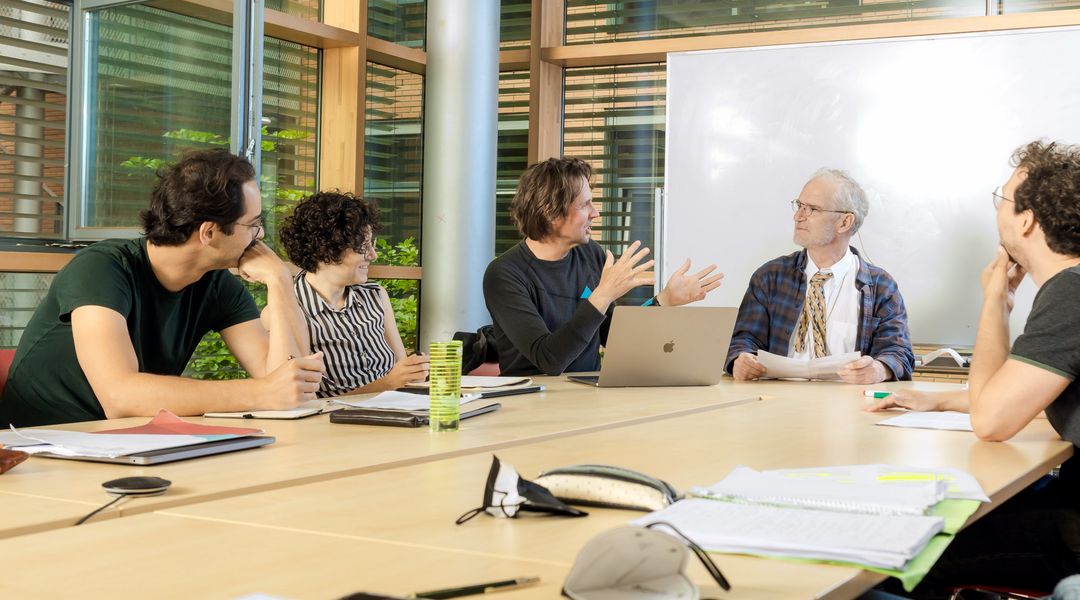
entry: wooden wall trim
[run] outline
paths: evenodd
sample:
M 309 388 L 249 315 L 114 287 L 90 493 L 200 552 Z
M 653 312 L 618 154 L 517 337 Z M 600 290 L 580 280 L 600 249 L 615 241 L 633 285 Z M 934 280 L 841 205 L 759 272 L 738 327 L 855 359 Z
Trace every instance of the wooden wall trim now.
M 264 32 L 268 36 L 304 45 L 319 48 L 354 47 L 360 45 L 362 40 L 358 30 L 354 30 L 308 20 L 276 10 L 265 9 Z M 228 0 L 151 0 L 147 5 L 163 10 L 225 25 L 232 25 L 232 2 Z
M 1019 29 L 1080 25 L 1080 10 L 1053 11 L 959 18 L 854 25 L 779 31 L 760 32 L 566 46 L 562 45 L 545 45 L 541 53 L 544 61 L 566 67 L 597 66 L 665 62 L 667 53 L 674 52 L 859 40 L 896 37 L 1001 31 Z
M 33 273 L 56 273 L 70 262 L 76 253 L 0 251 L 0 272 Z M 422 268 L 413 266 L 370 265 L 369 276 L 373 279 L 422 279 Z
M 424 51 L 379 39 L 371 36 L 366 36 L 367 60 L 380 64 L 400 69 L 417 74 L 424 74 L 426 70 L 426 55 Z
M 560 156 L 562 152 L 564 87 L 564 67 L 548 60 L 537 49 L 564 44 L 565 34 L 565 9 L 563 0 L 532 0 L 532 13 L 530 55 L 529 135 L 527 161 L 531 164 L 555 156 Z
M 530 49 L 516 49 L 514 50 L 504 50 L 500 52 L 499 65 L 501 71 L 516 71 L 530 68 Z

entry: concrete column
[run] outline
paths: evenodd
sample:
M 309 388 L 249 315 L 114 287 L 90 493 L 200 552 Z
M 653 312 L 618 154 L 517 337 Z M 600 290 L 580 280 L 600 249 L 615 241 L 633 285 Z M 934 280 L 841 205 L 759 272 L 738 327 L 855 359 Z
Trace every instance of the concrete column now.
M 494 254 L 494 233 L 499 57 L 499 3 L 492 0 L 429 0 L 427 4 L 427 54 L 424 115 L 424 172 L 422 194 L 422 258 L 423 275 L 420 314 L 420 338 L 422 349 L 431 341 L 449 340 L 454 332 L 474 330 L 491 321 L 483 301 L 482 281 L 484 271 Z

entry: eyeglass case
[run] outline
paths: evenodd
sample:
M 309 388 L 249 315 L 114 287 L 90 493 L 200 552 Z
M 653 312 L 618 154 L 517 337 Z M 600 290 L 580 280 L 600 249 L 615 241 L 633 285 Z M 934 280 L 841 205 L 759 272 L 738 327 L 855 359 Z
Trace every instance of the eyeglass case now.
M 584 464 L 553 469 L 544 472 L 534 481 L 549 490 L 557 498 L 569 504 L 647 511 L 659 510 L 680 499 L 680 494 L 671 485 L 659 479 L 628 469 L 607 465 Z

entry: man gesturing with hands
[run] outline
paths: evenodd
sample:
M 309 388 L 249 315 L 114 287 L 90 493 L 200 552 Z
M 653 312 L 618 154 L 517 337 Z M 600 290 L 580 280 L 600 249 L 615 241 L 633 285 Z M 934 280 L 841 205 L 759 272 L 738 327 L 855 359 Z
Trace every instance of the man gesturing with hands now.
M 600 216 L 592 200 L 590 185 L 591 168 L 582 160 L 571 158 L 553 158 L 530 166 L 523 174 L 511 206 L 511 214 L 524 239 L 491 263 L 484 276 L 485 302 L 493 320 L 501 371 L 503 375 L 556 374 L 600 369 L 599 347 L 604 343 L 615 301 L 637 286 L 654 284 L 653 259 L 645 260 L 650 251 L 635 240 L 617 260 L 591 238 L 592 222 Z M 691 275 L 689 259 L 671 276 L 664 290 L 649 302 L 664 306 L 677 306 L 702 299 L 720 284 L 723 276 L 713 264 Z

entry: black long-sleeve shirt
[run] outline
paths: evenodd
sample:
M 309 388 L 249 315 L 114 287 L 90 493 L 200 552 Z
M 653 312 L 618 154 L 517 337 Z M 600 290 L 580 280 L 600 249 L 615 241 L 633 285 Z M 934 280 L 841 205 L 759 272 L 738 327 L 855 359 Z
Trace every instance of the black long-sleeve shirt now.
M 606 255 L 596 242 L 573 248 L 564 258 L 554 261 L 538 260 L 523 240 L 488 265 L 484 280 L 485 301 L 493 322 L 502 375 L 560 374 L 564 372 L 597 371 L 600 367 L 599 347 L 605 341 L 614 304 L 603 314 L 585 299 L 599 283 Z

